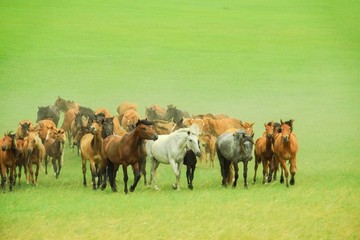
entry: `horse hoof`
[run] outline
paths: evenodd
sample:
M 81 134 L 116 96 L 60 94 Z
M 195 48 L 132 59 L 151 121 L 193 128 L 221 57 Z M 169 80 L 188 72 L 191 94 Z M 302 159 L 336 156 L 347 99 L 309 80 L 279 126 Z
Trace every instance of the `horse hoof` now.
M 131 186 L 130 188 L 130 192 L 134 192 L 135 188 L 136 187 Z
M 190 190 L 193 190 L 193 185 L 189 184 L 188 187 Z
M 106 185 L 101 185 L 100 189 L 102 190 L 102 191 L 106 189 Z
M 154 187 L 154 188 L 156 191 L 160 191 L 160 189 L 157 185 L 155 186 Z
M 290 181 L 290 185 L 294 185 L 295 183 L 295 179 L 291 179 Z
M 282 178 L 280 178 L 280 183 L 283 184 L 284 183 L 284 179 Z
M 173 184 L 172 187 L 175 191 L 177 188 L 176 184 Z

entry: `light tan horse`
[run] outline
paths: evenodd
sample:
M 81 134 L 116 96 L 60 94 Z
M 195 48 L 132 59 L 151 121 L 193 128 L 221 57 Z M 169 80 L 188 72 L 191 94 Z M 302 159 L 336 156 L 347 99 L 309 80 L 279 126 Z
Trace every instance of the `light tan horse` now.
M 283 170 L 285 172 L 285 176 L 286 186 L 289 186 L 288 180 L 289 172 L 286 166 L 286 162 L 289 161 L 290 163 L 290 171 L 291 175 L 290 184 L 293 185 L 295 184 L 296 165 L 297 157 L 296 157 L 298 150 L 298 143 L 297 138 L 293 132 L 292 134 L 292 128 L 287 124 L 281 120 L 281 132 L 276 136 L 273 148 L 274 153 L 282 168 L 280 183 L 284 182 L 283 174 Z M 292 126 L 292 120 L 291 123 Z
M 29 132 L 28 136 L 24 139 L 24 149 L 23 147 L 26 164 L 28 169 L 26 170 L 31 174 L 27 176 L 27 182 L 28 184 L 31 180 L 34 185 L 37 185 L 37 181 L 39 170 L 40 165 L 44 160 L 46 152 L 45 148 L 39 136 L 34 132 Z M 36 165 L 35 177 L 34 179 L 33 165 Z
M 95 122 L 91 124 L 90 129 L 91 133 L 88 133 L 83 136 L 81 140 L 80 146 L 82 162 L 83 182 L 84 186 L 88 185 L 87 184 L 86 179 L 86 162 L 88 159 L 90 163 L 90 167 L 92 175 L 92 181 L 93 189 L 96 190 L 96 177 L 98 177 L 98 187 L 100 186 L 101 180 L 101 176 L 99 171 L 103 158 L 103 141 L 101 133 L 102 131 L 102 125 Z
M 132 130 L 136 124 L 140 119 L 140 115 L 134 110 L 130 109 L 131 110 L 128 110 L 124 113 L 120 123 L 121 123 L 121 126 L 128 132 Z
M 220 136 L 222 134 L 227 130 L 233 128 L 237 129 L 241 129 L 242 127 L 242 123 L 240 120 L 232 118 L 214 119 L 208 118 L 204 118 L 203 121 L 203 125 L 202 132 L 205 134 L 210 134 L 215 136 L 216 137 Z

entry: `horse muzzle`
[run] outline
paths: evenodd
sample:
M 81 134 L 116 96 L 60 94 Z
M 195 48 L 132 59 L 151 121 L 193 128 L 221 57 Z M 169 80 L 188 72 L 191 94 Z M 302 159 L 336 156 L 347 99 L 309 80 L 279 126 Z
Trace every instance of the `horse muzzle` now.
M 152 139 L 153 141 L 154 139 L 154 141 L 158 139 L 158 135 L 156 134 L 155 134 Z
M 7 147 L 6 146 L 2 146 L 1 149 L 2 151 L 6 151 Z

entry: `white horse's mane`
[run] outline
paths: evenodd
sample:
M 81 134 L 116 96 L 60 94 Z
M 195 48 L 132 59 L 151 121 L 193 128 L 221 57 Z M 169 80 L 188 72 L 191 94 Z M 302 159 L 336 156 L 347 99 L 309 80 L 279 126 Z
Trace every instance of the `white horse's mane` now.
M 196 125 L 198 124 L 193 124 L 188 128 L 181 128 L 173 132 L 174 133 L 185 132 L 189 132 L 194 135 L 199 136 L 200 134 L 200 130 L 198 126 Z

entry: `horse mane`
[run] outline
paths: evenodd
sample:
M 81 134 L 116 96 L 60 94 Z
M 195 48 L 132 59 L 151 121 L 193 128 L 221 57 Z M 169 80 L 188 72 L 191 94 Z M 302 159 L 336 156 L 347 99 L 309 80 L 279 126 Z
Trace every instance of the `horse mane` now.
M 146 119 L 140 120 L 140 118 L 136 124 L 137 127 L 139 124 L 143 124 L 149 126 L 154 125 L 156 124 L 152 121 L 150 121 Z
M 193 124 L 188 128 L 181 128 L 173 132 L 173 133 L 180 132 L 189 132 L 194 135 L 198 136 L 200 135 L 200 131 L 198 126 L 196 125 L 198 124 Z

